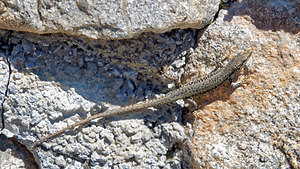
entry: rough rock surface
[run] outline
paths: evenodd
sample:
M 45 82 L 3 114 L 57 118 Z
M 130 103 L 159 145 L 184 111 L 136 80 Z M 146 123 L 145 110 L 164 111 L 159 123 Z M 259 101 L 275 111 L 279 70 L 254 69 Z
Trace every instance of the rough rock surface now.
M 63 33 L 80 36 L 81 35 L 96 39 L 121 39 L 134 37 L 144 32 L 149 32 L 162 33 L 173 29 L 202 28 L 210 22 L 213 18 L 218 9 L 219 0 L 202 1 L 192 0 L 193 1 L 177 0 L 170 1 L 162 0 L 128 0 L 116 1 L 98 0 L 94 1 L 88 0 L 63 1 L 55 0 L 50 1 L 30 0 L 18 1 L 0 0 L 0 28 L 5 29 L 21 31 L 25 31 L 42 34 L 47 33 Z
M 29 169 L 38 169 L 38 166 L 37 166 L 31 153 L 24 146 L 19 143 L 18 143 L 16 139 L 9 139 L 4 136 L 5 135 L 0 134 L 0 164 L 1 168 L 5 169 L 6 168 L 16 168 L 20 169 L 24 168 Z
M 5 57 L 4 58 L 4 53 L 0 53 L 0 87 L 0 114 L 1 112 L 0 118 L 1 122 L 0 127 L 2 129 L 4 128 L 3 123 L 3 114 L 4 110 L 2 108 L 4 103 L 6 99 L 7 93 L 7 88 L 10 77 L 10 74 L 9 65 Z M 0 30 L 0 36 L 7 32 L 8 31 L 4 31 Z M 2 47 L 1 41 L 0 44 Z
M 24 146 L 17 142 L 17 140 L 13 138 L 8 138 L 4 135 L 0 133 L 0 168 L 31 168 L 33 169 L 38 168 L 31 153 Z M 3 125 L 2 116 L 5 112 L 2 108 L 6 99 L 7 92 L 7 88 L 10 77 L 9 78 L 10 73 L 9 64 L 6 59 L 4 53 L 0 53 L 0 111 L 1 113 L 0 117 L 1 123 L 0 128 L 5 130 L 5 126 L 1 126 Z M 1 37 L 5 36 L 8 32 L 9 31 L 0 30 L 0 37 Z M 0 46 L 3 48 L 8 48 L 8 46 L 4 47 L 6 46 L 0 42 Z M 9 132 L 5 134 L 9 135 Z M 1 131 L 4 132 L 6 131 Z
M 295 1 L 268 0 L 263 3 L 252 1 L 235 2 L 228 8 L 220 11 L 215 21 L 208 27 L 199 31 L 190 29 L 184 30 L 174 30 L 163 34 L 145 33 L 132 39 L 122 40 L 92 40 L 85 37 L 79 37 L 62 34 L 39 35 L 30 33 L 0 30 L 0 61 L 1 65 L 0 76 L 4 78 L 0 85 L 2 103 L 8 77 L 8 63 L 12 68 L 11 78 L 8 88 L 8 96 L 3 104 L 6 135 L 15 137 L 23 144 L 29 147 L 33 141 L 90 115 L 104 110 L 137 102 L 155 97 L 172 89 L 168 84 L 173 82 L 163 77 L 159 71 L 163 65 L 170 65 L 170 72 L 177 77 L 184 75 L 184 82 L 192 79 L 193 75 L 200 76 L 214 70 L 223 59 L 245 49 L 253 51 L 252 68 L 249 75 L 246 71 L 236 81 L 241 80 L 243 85 L 235 89 L 227 83 L 210 93 L 193 98 L 201 106 L 195 113 L 194 133 L 191 144 L 187 144 L 190 138 L 187 134 L 192 132 L 184 129 L 181 103 L 168 105 L 124 115 L 94 121 L 88 125 L 60 136 L 31 151 L 40 167 L 45 168 L 82 168 L 88 166 L 92 168 L 189 168 L 193 166 L 197 168 L 299 168 L 300 108 L 299 100 L 300 94 L 300 48 L 299 25 Z M 4 62 L 3 56 L 9 59 L 9 63 Z
M 186 69 L 189 73 L 198 72 L 205 72 L 209 67 L 205 66 L 205 58 L 216 54 L 224 57 L 239 50 L 248 49 L 253 50 L 252 63 L 252 68 L 243 85 L 236 89 L 227 85 L 205 95 L 194 98 L 202 108 L 194 113 L 196 117 L 194 140 L 192 146 L 194 165 L 198 168 L 300 168 L 300 64 L 300 49 L 299 18 L 297 24 L 294 24 L 299 14 L 294 13 L 296 6 L 294 1 L 269 1 L 265 2 L 253 1 L 244 1 L 240 3 L 235 3 L 226 10 L 221 10 L 216 21 L 208 27 L 198 41 L 198 46 L 190 57 Z M 241 82 L 244 77 L 240 77 Z M 222 59 L 222 57 L 215 58 Z
M 177 30 L 164 34 L 155 34 L 149 33 L 130 40 L 119 40 L 111 41 L 82 39 L 70 36 L 52 35 L 38 35 L 29 33 L 9 32 L 1 39 L 3 43 L 7 42 L 8 49 L 1 49 L 10 62 L 12 70 L 10 83 L 8 88 L 9 96 L 4 105 L 5 128 L 15 135 L 21 143 L 29 147 L 32 142 L 43 136 L 56 131 L 90 115 L 92 109 L 100 112 L 108 108 L 127 105 L 138 101 L 153 98 L 157 94 L 168 92 L 167 82 L 172 82 L 163 77 L 159 72 L 162 66 L 169 63 L 178 74 L 183 73 L 184 53 L 195 44 L 195 30 Z M 157 167 L 178 168 L 186 161 L 184 152 L 180 148 L 186 138 L 182 124 L 181 107 L 175 104 L 132 114 L 106 118 L 107 119 L 95 121 L 84 127 L 68 133 L 46 143 L 41 147 L 31 150 L 41 168 L 80 167 L 87 165 L 108 168 L 115 166 L 122 167 Z

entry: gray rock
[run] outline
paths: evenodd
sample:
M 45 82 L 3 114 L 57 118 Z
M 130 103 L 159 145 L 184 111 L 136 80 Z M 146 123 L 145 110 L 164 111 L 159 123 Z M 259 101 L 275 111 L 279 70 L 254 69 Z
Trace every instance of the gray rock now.
M 193 98 L 201 108 L 193 113 L 196 118 L 193 132 L 188 128 L 188 137 L 182 123 L 189 119 L 182 119 L 182 107 L 177 104 L 172 104 L 103 119 L 95 120 L 88 124 L 46 142 L 41 147 L 31 150 L 40 168 L 81 168 L 89 166 L 93 168 L 212 168 L 297 168 L 299 164 L 299 115 L 299 47 L 298 24 L 291 26 L 297 19 L 293 10 L 295 6 L 293 1 L 286 2 L 270 1 L 266 3 L 248 1 L 236 2 L 229 8 L 220 11 L 215 21 L 204 30 L 174 30 L 163 34 L 141 33 L 150 31 L 161 32 L 178 27 L 178 23 L 170 27 L 168 20 L 161 26 L 161 12 L 153 13 L 155 20 L 144 21 L 143 17 L 134 19 L 140 23 L 130 22 L 130 31 L 125 19 L 135 16 L 126 16 L 106 18 L 100 21 L 116 21 L 108 24 L 113 26 L 102 29 L 96 24 L 75 30 L 73 25 L 100 18 L 92 17 L 68 23 L 65 18 L 77 17 L 79 8 L 84 6 L 84 2 L 58 2 L 53 6 L 47 2 L 40 2 L 40 13 L 47 22 L 46 9 L 57 11 L 57 7 L 65 6 L 56 15 L 65 15 L 55 22 L 65 27 L 48 27 L 50 32 L 55 31 L 95 38 L 117 39 L 134 36 L 135 38 L 123 40 L 94 40 L 84 37 L 56 34 L 41 35 L 29 33 L 0 30 L 0 57 L 1 69 L 0 77 L 7 81 L 9 72 L 7 68 L 8 63 L 12 64 L 12 72 L 9 87 L 0 80 L 1 101 L 7 100 L 3 103 L 5 127 L 2 133 L 17 140 L 28 147 L 34 141 L 95 113 L 155 97 L 170 90 L 172 81 L 159 74 L 162 66 L 168 65 L 172 74 L 179 78 L 184 74 L 184 82 L 191 80 L 193 75 L 203 76 L 217 68 L 219 63 L 227 63 L 223 59 L 238 52 L 251 49 L 253 53 L 251 74 L 246 77 L 243 85 L 235 89 L 226 84 L 208 94 Z M 27 12 L 31 17 L 21 17 L 35 21 L 23 26 L 14 26 L 8 29 L 37 30 L 44 30 L 45 25 L 53 22 L 41 23 L 35 12 L 38 7 L 35 6 Z M 1 1 L 0 8 L 3 12 L 0 18 L 11 12 L 12 2 Z M 14 9 L 26 10 L 32 2 L 20 2 Z M 188 24 L 189 16 L 181 23 L 183 27 L 195 27 Z M 258 17 L 265 8 L 269 10 L 264 17 Z M 131 1 L 128 6 L 138 12 L 141 6 L 132 7 Z M 176 11 L 182 9 L 179 3 L 172 16 L 176 16 Z M 94 4 L 80 9 L 82 13 Z M 8 97 L 3 97 L 3 91 L 8 91 Z M 90 26 L 98 29 L 92 33 Z M 3 60 L 4 56 L 9 59 L 9 63 Z M 199 6 L 193 7 L 187 13 L 192 11 Z M 276 16 L 284 16 L 279 21 Z M 98 5 L 95 10 L 104 7 Z M 111 27 L 117 28 L 111 33 Z M 96 12 L 89 16 L 100 14 Z M 72 10 L 74 15 L 69 15 Z
M 9 80 L 9 66 L 7 62 L 6 54 L 0 49 L 0 110 L 1 114 L 4 110 L 3 109 L 3 105 L 6 100 L 7 90 L 8 90 L 7 87 Z M 4 127 L 2 123 L 1 123 L 0 128 L 1 126 L 1 130 Z M 2 114 L 0 117 L 0 119 L 2 122 Z
M 136 37 L 142 33 L 147 32 L 163 33 L 173 29 L 202 28 L 212 20 L 218 9 L 219 0 L 215 0 L 208 3 L 204 1 L 184 1 L 180 0 L 168 1 L 147 0 L 133 1 L 107 1 L 103 0 L 91 1 L 87 0 L 75 1 L 60 1 L 56 0 L 52 1 L 24 0 L 26 1 L 0 1 L 0 28 L 21 31 L 33 32 L 38 34 L 51 33 L 65 33 L 70 35 L 85 36 L 95 39 L 120 39 Z M 25 52 L 32 50 L 31 46 L 27 46 L 26 41 L 23 45 Z M 180 41 L 176 41 L 178 46 Z
M 56 35 L 38 35 L 26 33 L 13 33 L 10 37 L 21 44 L 8 44 L 15 52 L 6 56 L 12 61 L 12 78 L 9 87 L 9 97 L 4 105 L 6 130 L 12 133 L 22 143 L 29 147 L 37 139 L 61 129 L 94 113 L 94 109 L 100 112 L 106 109 L 130 104 L 148 98 L 153 98 L 157 94 L 168 92 L 168 81 L 158 72 L 166 59 L 182 70 L 183 63 L 181 67 L 175 62 L 175 58 L 182 58 L 184 51 L 192 46 L 195 42 L 192 38 L 195 34 L 194 30 L 178 30 L 169 32 L 169 35 L 147 34 L 132 40 L 120 40 L 110 41 L 96 40 L 92 41 L 84 38 L 80 38 Z M 40 168 L 83 167 L 86 161 L 90 161 L 92 166 L 98 167 L 127 166 L 147 167 L 154 166 L 158 167 L 167 162 L 171 164 L 180 163 L 181 155 L 171 154 L 179 157 L 174 161 L 168 161 L 167 153 L 176 144 L 183 142 L 182 127 L 172 124 L 173 127 L 164 127 L 164 131 L 154 133 L 150 126 L 160 129 L 162 124 L 171 122 L 180 123 L 181 107 L 175 104 L 170 106 L 163 106 L 153 109 L 113 117 L 109 117 L 105 120 L 96 120 L 85 126 L 69 132 L 43 144 L 43 148 L 31 149 Z M 162 53 L 174 45 L 174 38 L 182 43 L 165 58 Z M 24 52 L 24 60 L 19 60 L 18 56 Z M 83 59 L 78 63 L 81 57 L 90 55 L 88 59 Z M 14 46 L 25 45 L 21 50 Z M 133 44 L 132 48 L 123 48 Z M 157 91 L 151 91 L 154 87 Z M 163 135 L 164 139 L 158 139 Z M 164 141 L 169 140 L 167 145 Z
M 0 164 L 1 168 L 13 168 L 26 169 L 24 168 L 38 169 L 38 166 L 37 166 L 31 153 L 27 150 L 25 146 L 18 143 L 16 139 L 10 139 L 6 138 L 3 134 L 0 134 Z

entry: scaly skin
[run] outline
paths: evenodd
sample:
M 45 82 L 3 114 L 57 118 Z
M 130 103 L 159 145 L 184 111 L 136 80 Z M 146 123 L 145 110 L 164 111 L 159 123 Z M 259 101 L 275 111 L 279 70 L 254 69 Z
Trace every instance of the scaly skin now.
M 49 139 L 56 137 L 61 134 L 67 131 L 72 129 L 77 126 L 83 125 L 93 120 L 98 118 L 116 115 L 125 113 L 132 112 L 150 107 L 161 105 L 173 102 L 177 100 L 187 98 L 196 95 L 202 94 L 214 89 L 220 86 L 226 81 L 230 79 L 233 74 L 241 70 L 249 59 L 252 53 L 248 51 L 241 53 L 237 54 L 233 59 L 228 62 L 228 64 L 216 71 L 209 74 L 205 76 L 192 81 L 173 91 L 172 91 L 161 97 L 146 101 L 133 104 L 115 109 L 110 110 L 94 115 L 82 120 L 59 131 L 49 135 L 33 143 L 32 147 L 34 147 Z

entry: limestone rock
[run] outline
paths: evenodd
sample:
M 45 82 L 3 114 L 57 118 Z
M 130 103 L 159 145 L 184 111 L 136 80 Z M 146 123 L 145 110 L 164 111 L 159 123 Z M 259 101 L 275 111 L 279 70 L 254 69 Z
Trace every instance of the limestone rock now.
M 152 98 L 157 94 L 165 93 L 169 90 L 167 86 L 171 81 L 164 78 L 159 72 L 163 64 L 170 61 L 172 69 L 179 75 L 183 71 L 183 64 L 178 64 L 177 58 L 183 62 L 185 51 L 194 45 L 195 30 L 175 30 L 166 34 L 157 34 L 149 33 L 130 40 L 116 40 L 112 41 L 98 40 L 93 40 L 71 36 L 52 35 L 38 35 L 30 33 L 10 32 L 9 36 L 3 37 L 3 43 L 7 42 L 8 49 L 1 49 L 11 65 L 12 71 L 11 78 L 8 89 L 8 96 L 4 106 L 5 128 L 14 134 L 18 141 L 30 148 L 31 144 L 38 139 L 65 127 L 96 112 L 100 113 L 106 109 L 125 105 Z M 175 104 L 153 109 L 94 121 L 76 130 L 71 131 L 45 143 L 40 147 L 31 150 L 40 168 L 82 167 L 88 163 L 94 167 L 110 168 L 116 165 L 120 167 L 129 166 L 135 166 L 145 168 L 152 166 L 160 167 L 167 163 L 171 166 L 180 166 L 183 160 L 182 150 L 178 147 L 186 138 L 181 121 L 181 107 Z
M 98 112 L 156 97 L 173 89 L 172 81 L 165 78 L 160 72 L 164 65 L 170 66 L 169 71 L 178 78 L 182 76 L 184 82 L 193 79 L 193 75 L 202 76 L 213 71 L 226 62 L 226 58 L 246 49 L 253 52 L 250 74 L 246 70 L 234 78 L 234 82 L 241 81 L 242 85 L 235 88 L 226 83 L 214 91 L 194 98 L 200 107 L 195 113 L 194 131 L 184 124 L 193 118 L 183 115 L 182 101 L 172 104 L 94 121 L 82 127 L 66 133 L 46 142 L 39 148 L 31 150 L 40 168 L 81 168 L 85 167 L 98 168 L 192 168 L 282 168 L 299 168 L 300 108 L 299 99 L 300 84 L 299 29 L 294 1 L 285 1 L 269 0 L 264 2 L 252 1 L 233 2 L 227 9 L 221 10 L 212 24 L 202 30 L 188 29 L 179 29 L 160 34 L 147 32 L 162 32 L 179 26 L 168 27 L 169 22 L 165 22 L 164 29 L 149 30 L 150 26 L 141 22 L 137 27 L 132 24 L 130 28 L 143 28 L 129 31 L 124 23 L 128 16 L 119 14 L 126 19 L 111 24 L 116 32 L 111 33 L 109 28 L 99 29 L 95 32 L 83 33 L 71 28 L 73 23 L 70 14 L 78 15 L 78 6 L 84 6 L 84 1 L 61 2 L 51 1 L 42 1 L 40 5 L 42 19 L 47 17 L 45 10 L 55 10 L 62 5 L 69 7 L 60 9 L 65 18 L 57 21 L 58 25 L 69 25 L 54 30 L 66 34 L 54 34 L 40 35 L 32 33 L 0 30 L 0 79 L 0 91 L 6 135 L 14 136 L 21 143 L 28 147 L 39 138 Z M 0 17 L 9 16 L 11 6 L 22 11 L 24 6 L 32 3 L 25 1 L 13 6 L 13 1 L 0 1 Z M 48 30 L 52 31 L 55 27 L 50 25 L 45 29 L 45 24 L 34 17 L 25 17 L 33 20 L 19 29 L 35 32 L 31 30 Z M 88 12 L 94 12 L 87 6 L 79 9 Z M 131 37 L 135 38 L 119 40 L 102 40 Z M 15 30 L 17 26 L 13 24 L 6 29 Z M 28 15 L 35 16 L 34 11 L 28 10 Z M 182 21 L 184 27 L 194 27 Z M 98 13 L 89 15 L 93 20 Z M 156 16 L 157 22 L 161 23 L 161 17 Z M 127 2 L 128 7 L 136 2 Z M 49 8 L 43 8 L 45 4 L 50 4 Z M 10 64 L 12 72 L 7 71 Z M 7 97 L 2 96 L 8 90 Z M 88 19 L 84 20 L 90 26 Z
M 25 168 L 38 169 L 38 166 L 37 166 L 31 153 L 27 150 L 25 146 L 18 143 L 16 139 L 9 139 L 4 136 L 5 135 L 0 134 L 0 142 L 1 146 L 0 151 L 0 164 L 1 168 L 20 168 L 18 169 Z
M 157 0 L 133 0 L 114 1 L 98 0 L 94 1 L 88 0 L 62 1 L 57 0 L 47 1 L 34 0 L 14 1 L 4 0 L 0 2 L 0 28 L 5 29 L 31 32 L 40 34 L 51 33 L 64 33 L 78 36 L 83 35 L 95 39 L 121 39 L 134 37 L 144 32 L 150 32 L 161 33 L 169 31 L 173 29 L 202 28 L 212 20 L 218 9 L 219 0 L 208 1 L 191 1 L 175 0 L 171 1 Z

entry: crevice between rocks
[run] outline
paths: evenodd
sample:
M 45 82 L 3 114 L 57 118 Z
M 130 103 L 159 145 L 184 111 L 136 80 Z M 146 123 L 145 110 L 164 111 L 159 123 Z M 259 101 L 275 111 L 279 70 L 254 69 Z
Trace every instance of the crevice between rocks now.
M 2 125 L 1 132 L 4 128 L 5 130 L 5 125 L 4 112 L 5 114 L 4 104 L 6 100 L 6 99 L 8 96 L 8 90 L 10 82 L 12 72 L 11 67 L 11 63 L 10 65 L 9 58 L 4 56 L 3 56 L 5 60 L 4 60 L 8 66 L 9 70 L 9 74 L 8 79 L 6 86 L 5 95 L 4 93 L 4 98 L 1 104 L 1 123 Z
M 238 0 L 221 0 L 219 4 L 219 7 L 216 13 L 210 22 L 211 23 L 209 23 L 205 26 L 203 28 L 199 29 L 196 30 L 195 37 L 193 38 L 197 39 L 195 41 L 195 45 L 194 43 L 193 49 L 196 49 L 199 42 L 198 43 L 199 38 L 203 35 L 205 31 L 208 27 L 210 25 L 216 21 L 216 20 L 219 16 L 219 12 L 223 9 L 229 8 L 232 4 L 236 2 Z
M 210 23 L 209 23 L 204 27 L 200 29 L 197 29 L 194 38 L 195 38 L 195 42 L 192 48 L 195 49 L 196 49 L 199 42 L 198 42 L 200 38 L 204 33 L 207 28 L 213 23 L 214 23 L 219 16 L 219 12 L 223 9 L 229 8 L 232 4 L 236 2 L 238 0 L 221 0 L 220 2 L 218 11 L 216 13 Z M 181 150 L 184 151 L 183 159 L 182 164 L 185 164 L 181 167 L 183 168 L 188 165 L 188 167 L 195 168 L 193 167 L 197 165 L 192 161 L 194 161 L 192 151 L 191 143 L 187 143 L 189 142 L 187 140 L 186 142 L 182 144 L 174 145 L 180 147 Z M 194 125 L 195 117 L 191 112 L 189 109 L 184 107 L 182 111 L 181 117 L 184 125 L 191 124 L 192 124 L 192 129 L 193 131 L 191 136 L 192 138 L 195 132 Z M 174 147 L 170 148 L 172 149 L 169 149 L 168 153 L 170 153 Z
M 36 160 L 35 160 L 32 152 L 23 144 L 16 138 L 15 137 L 9 138 L 4 134 L 0 134 L 0 137 L 5 137 L 9 143 L 14 148 L 13 151 L 13 156 L 15 156 L 15 157 L 23 160 L 25 164 L 25 168 L 38 168 Z M 0 131 L 2 131 L 6 128 L 5 123 L 5 117 L 4 119 L 5 111 L 6 111 L 4 107 L 5 101 L 7 100 L 9 93 L 9 87 L 12 74 L 12 67 L 9 56 L 6 55 L 11 52 L 8 44 L 7 46 L 8 42 L 7 41 L 4 45 L 8 47 L 2 48 L 7 52 L 0 50 L 0 54 L 3 59 L 3 60 L 8 66 L 8 70 L 9 72 L 5 91 L 3 100 L 0 106 L 1 120 L 1 127 Z M 27 152 L 30 153 L 26 155 L 27 157 L 25 160 L 23 157 L 24 153 L 26 154 Z M 0 148 L 3 148 L 3 145 L 1 145 Z M 20 152 L 18 151 L 21 151 L 21 154 L 19 154 Z

